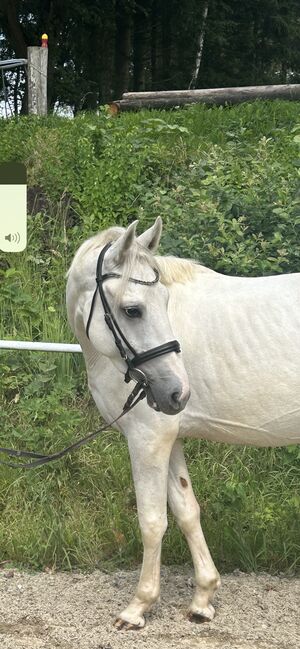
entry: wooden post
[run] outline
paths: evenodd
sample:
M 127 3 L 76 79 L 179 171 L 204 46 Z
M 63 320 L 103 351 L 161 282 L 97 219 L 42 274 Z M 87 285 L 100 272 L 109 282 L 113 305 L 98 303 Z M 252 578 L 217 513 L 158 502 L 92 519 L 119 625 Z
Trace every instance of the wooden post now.
M 28 71 L 28 110 L 29 114 L 43 115 L 47 115 L 47 78 L 48 56 L 48 49 L 45 43 L 47 40 L 43 34 L 42 41 L 42 47 L 27 47 Z

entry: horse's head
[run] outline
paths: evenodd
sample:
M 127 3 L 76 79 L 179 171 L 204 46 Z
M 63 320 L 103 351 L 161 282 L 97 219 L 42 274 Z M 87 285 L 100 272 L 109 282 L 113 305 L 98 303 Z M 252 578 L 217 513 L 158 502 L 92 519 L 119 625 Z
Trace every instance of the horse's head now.
M 162 225 L 159 217 L 153 226 L 138 237 L 135 236 L 136 222 L 131 224 L 126 230 L 122 228 L 111 228 L 88 240 L 79 249 L 75 256 L 68 273 L 67 294 L 67 307 L 70 324 L 88 357 L 95 358 L 93 349 L 110 359 L 119 372 L 136 379 L 136 374 L 145 378 L 147 399 L 150 406 L 167 414 L 177 414 L 185 407 L 190 395 L 188 379 L 179 350 L 179 344 L 174 339 L 168 315 L 169 290 L 160 280 L 156 261 L 153 255 L 159 243 Z M 116 343 L 119 338 L 119 349 Z M 97 285 L 95 281 L 95 273 L 97 277 Z M 121 357 L 127 355 L 127 360 Z
M 153 226 L 137 237 L 135 236 L 136 222 L 131 224 L 126 230 L 117 231 L 118 236 L 107 249 L 101 263 L 101 275 L 106 280 L 102 282 L 102 289 L 113 318 L 118 328 L 117 335 L 121 339 L 129 358 L 133 357 L 131 347 L 138 355 L 175 339 L 168 317 L 168 289 L 160 282 L 153 253 L 159 244 L 162 226 L 161 218 L 158 218 Z M 138 368 L 146 377 L 148 385 L 146 390 L 148 405 L 167 414 L 178 414 L 185 406 L 190 395 L 188 379 L 180 353 L 171 351 L 139 363 Z M 101 353 L 110 358 L 119 371 L 125 374 L 127 367 L 115 343 L 114 336 L 105 321 L 103 303 L 97 293 L 89 324 L 88 322 L 91 300 L 84 311 L 85 327 L 88 323 L 88 335 L 94 347 Z M 105 277 L 112 274 L 117 275 L 113 277 Z

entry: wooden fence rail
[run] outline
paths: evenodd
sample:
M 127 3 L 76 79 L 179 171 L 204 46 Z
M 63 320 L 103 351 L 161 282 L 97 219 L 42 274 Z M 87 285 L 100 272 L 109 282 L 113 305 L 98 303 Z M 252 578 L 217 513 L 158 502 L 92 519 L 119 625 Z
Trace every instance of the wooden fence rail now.
M 233 104 L 260 99 L 271 99 L 300 100 L 300 84 L 287 84 L 283 85 L 249 86 L 191 90 L 166 91 L 148 92 L 140 92 L 124 93 L 121 100 L 113 102 L 111 105 L 112 112 L 126 111 L 135 110 L 143 108 L 161 108 L 179 106 L 196 103 L 215 104 L 213 105 Z

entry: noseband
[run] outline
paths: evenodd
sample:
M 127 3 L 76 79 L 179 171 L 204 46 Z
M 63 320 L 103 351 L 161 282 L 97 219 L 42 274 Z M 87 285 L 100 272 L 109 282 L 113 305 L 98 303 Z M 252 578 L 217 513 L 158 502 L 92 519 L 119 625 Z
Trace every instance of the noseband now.
M 89 329 L 94 309 L 98 289 L 104 312 L 104 319 L 114 338 L 115 343 L 121 356 L 127 365 L 127 370 L 125 374 L 125 382 L 135 381 L 140 389 L 147 388 L 149 384 L 146 376 L 143 371 L 136 368 L 141 364 L 170 352 L 180 353 L 180 346 L 178 340 L 173 340 L 140 353 L 137 352 L 124 335 L 113 314 L 104 292 L 103 285 L 104 281 L 111 278 L 120 278 L 122 275 L 115 273 L 102 273 L 103 262 L 105 254 L 111 245 L 111 241 L 100 252 L 97 263 L 96 276 L 96 288 L 93 296 L 89 315 L 86 327 L 86 334 L 89 339 Z M 156 284 L 159 280 L 159 272 L 154 268 L 155 279 L 151 281 L 146 281 L 129 277 L 129 281 L 138 284 L 150 286 Z M 129 358 L 128 350 L 132 356 Z

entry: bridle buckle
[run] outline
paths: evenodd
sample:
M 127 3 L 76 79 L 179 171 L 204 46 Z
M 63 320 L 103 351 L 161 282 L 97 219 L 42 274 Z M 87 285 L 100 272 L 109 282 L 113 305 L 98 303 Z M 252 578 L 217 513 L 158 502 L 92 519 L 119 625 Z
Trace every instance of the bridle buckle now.
M 149 383 L 147 378 L 143 371 L 139 369 L 131 367 L 129 367 L 127 371 L 131 381 L 132 380 L 143 388 L 149 387 Z

